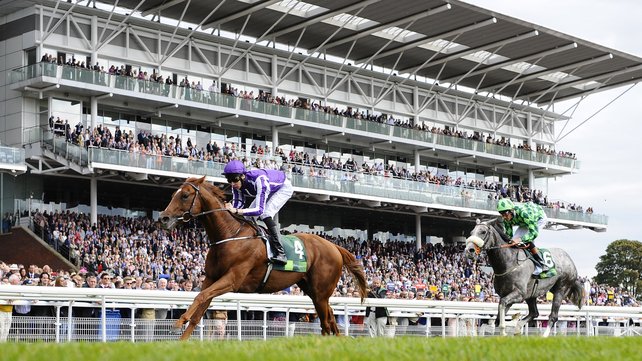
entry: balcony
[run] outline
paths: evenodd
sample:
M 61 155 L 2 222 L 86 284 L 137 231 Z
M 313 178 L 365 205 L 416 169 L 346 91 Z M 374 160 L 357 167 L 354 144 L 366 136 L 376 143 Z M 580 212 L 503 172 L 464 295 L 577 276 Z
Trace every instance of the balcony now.
M 8 170 L 15 173 L 18 172 L 22 173 L 26 172 L 25 155 L 25 150 L 21 148 L 17 148 L 2 146 L 0 146 L 0 170 Z
M 325 169 L 318 169 L 315 176 L 307 174 L 291 174 L 290 178 L 294 186 L 313 193 L 342 195 L 349 198 L 365 199 L 372 198 L 381 200 L 388 199 L 395 203 L 410 204 L 434 208 L 458 208 L 495 213 L 496 202 L 488 198 L 493 192 L 483 190 L 398 179 L 374 175 Z M 222 174 L 225 163 L 190 161 L 184 158 L 142 154 L 102 148 L 84 148 L 68 144 L 67 151 L 70 156 L 88 160 L 89 164 L 105 164 L 124 169 L 137 169 L 139 173 L 160 174 L 170 174 L 177 173 L 215 177 L 224 180 Z M 593 214 L 549 208 L 545 208 L 548 217 L 562 221 L 584 222 L 589 224 L 608 225 L 608 216 Z M 352 176 L 352 180 L 346 179 L 346 175 Z M 71 152 L 68 148 L 77 148 Z
M 371 134 L 375 137 L 395 137 L 394 141 L 400 143 L 413 141 L 423 143 L 426 148 L 448 149 L 461 152 L 465 154 L 484 156 L 493 159 L 499 156 L 516 163 L 534 163 L 541 167 L 561 168 L 569 172 L 579 169 L 581 162 L 571 158 L 525 150 L 446 135 L 396 126 L 365 120 L 349 118 L 329 113 L 314 111 L 235 97 L 231 95 L 193 89 L 141 80 L 129 77 L 101 73 L 90 70 L 58 65 L 51 63 L 40 63 L 12 70 L 8 75 L 10 84 L 15 84 L 39 77 L 43 83 L 56 84 L 61 80 L 82 83 L 78 88 L 85 88 L 87 84 L 106 88 L 105 91 L 112 92 L 123 91 L 124 95 L 134 96 L 131 92 L 166 98 L 168 103 L 181 100 L 225 108 L 232 112 L 238 109 L 255 113 L 257 118 L 261 118 L 265 115 L 280 117 L 286 123 L 293 119 L 315 124 L 309 126 L 320 128 L 330 126 L 340 128 L 347 133 L 359 131 Z

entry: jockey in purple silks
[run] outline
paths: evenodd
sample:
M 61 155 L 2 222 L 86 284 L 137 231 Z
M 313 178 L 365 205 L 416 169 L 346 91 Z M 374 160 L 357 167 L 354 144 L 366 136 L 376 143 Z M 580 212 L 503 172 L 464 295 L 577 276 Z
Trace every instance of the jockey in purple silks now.
M 293 194 L 293 187 L 283 171 L 275 170 L 258 169 L 248 171 L 242 162 L 237 160 L 232 160 L 226 164 L 223 174 L 232 188 L 233 198 L 231 203 L 226 203 L 225 207 L 232 213 L 252 217 L 257 217 L 263 221 L 268 229 L 270 237 L 269 241 L 273 254 L 271 261 L 278 264 L 285 264 L 287 260 L 279 237 L 280 233 L 279 228 L 273 218 Z M 244 208 L 246 195 L 256 197 L 248 208 Z

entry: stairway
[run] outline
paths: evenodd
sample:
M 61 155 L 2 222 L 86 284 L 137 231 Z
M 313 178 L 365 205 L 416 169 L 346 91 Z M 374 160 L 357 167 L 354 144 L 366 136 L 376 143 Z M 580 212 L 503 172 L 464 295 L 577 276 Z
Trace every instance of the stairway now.
M 76 267 L 48 244 L 26 227 L 22 226 L 12 227 L 9 233 L 4 234 L 0 234 L 0 260 L 8 264 L 14 263 L 24 265 L 26 269 L 31 263 L 41 267 L 48 264 L 55 272 L 61 269 L 68 271 L 77 271 Z

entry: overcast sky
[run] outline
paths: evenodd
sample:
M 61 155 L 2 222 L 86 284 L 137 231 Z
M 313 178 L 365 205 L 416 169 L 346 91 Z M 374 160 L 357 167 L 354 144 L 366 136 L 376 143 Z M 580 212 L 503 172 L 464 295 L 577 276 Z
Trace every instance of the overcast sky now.
M 558 144 L 558 149 L 576 153 L 581 163 L 580 173 L 549 182 L 549 199 L 566 201 L 593 207 L 596 213 L 605 214 L 609 217 L 607 232 L 599 233 L 586 230 L 544 231 L 535 244 L 544 247 L 559 247 L 565 249 L 575 261 L 580 275 L 593 277 L 596 273 L 595 266 L 611 241 L 625 239 L 642 241 L 642 195 L 642 165 L 641 156 L 642 114 L 642 84 L 638 84 L 597 115 L 590 119 Z M 464 0 L 472 4 L 539 25 L 633 55 L 642 57 L 642 43 L 639 39 L 642 29 L 640 18 L 642 11 L 642 0 L 614 0 L 608 1 L 586 0 Z M 580 105 L 567 129 L 571 129 L 583 122 L 599 109 L 611 101 L 629 87 L 625 86 L 618 89 L 593 94 Z M 554 109 L 561 113 L 571 104 L 561 103 Z

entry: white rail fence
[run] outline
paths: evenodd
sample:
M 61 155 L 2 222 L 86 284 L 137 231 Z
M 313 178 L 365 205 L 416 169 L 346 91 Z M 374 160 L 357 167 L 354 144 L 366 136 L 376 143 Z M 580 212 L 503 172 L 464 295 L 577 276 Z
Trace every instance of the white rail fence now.
M 95 342 L 124 341 L 139 342 L 177 339 L 178 335 L 171 332 L 174 321 L 191 303 L 197 292 L 184 292 L 17 286 L 1 286 L 0 291 L 0 305 L 31 306 L 32 313 L 41 315 L 13 316 L 8 341 L 33 341 L 58 342 L 91 341 Z M 330 301 L 342 333 L 351 336 L 368 336 L 368 331 L 362 319 L 367 306 L 386 306 L 391 313 L 387 330 L 389 337 L 400 336 L 439 337 L 498 335 L 500 331 L 493 326 L 498 304 L 474 302 L 422 301 L 387 299 L 367 299 L 363 305 L 357 298 L 332 297 Z M 303 296 L 246 294 L 231 293 L 215 298 L 210 310 L 226 310 L 230 320 L 203 319 L 191 338 L 200 340 L 221 339 L 249 340 L 309 334 L 321 334 L 318 322 L 301 322 L 301 317 L 315 313 L 310 298 Z M 560 320 L 555 335 L 614 336 L 636 336 L 642 334 L 642 307 L 612 307 L 588 306 L 579 311 L 575 306 L 563 305 L 560 312 Z M 536 327 L 517 326 L 509 321 L 508 332 L 534 336 L 542 334 L 551 306 L 542 303 Z M 507 317 L 528 313 L 525 303 L 513 306 Z M 87 311 L 93 311 L 93 317 L 86 317 Z

